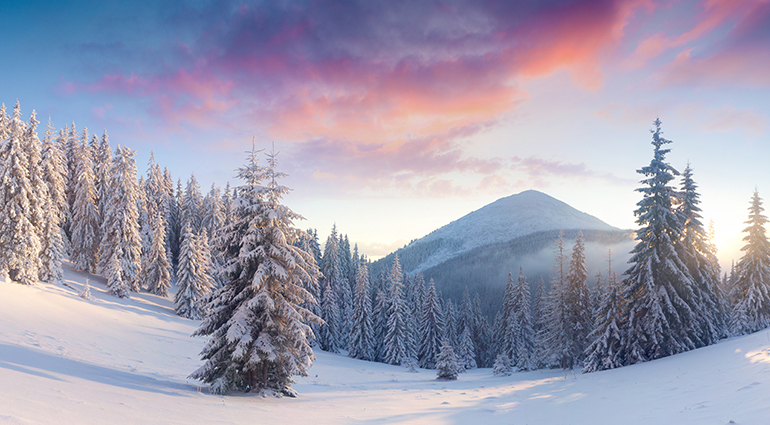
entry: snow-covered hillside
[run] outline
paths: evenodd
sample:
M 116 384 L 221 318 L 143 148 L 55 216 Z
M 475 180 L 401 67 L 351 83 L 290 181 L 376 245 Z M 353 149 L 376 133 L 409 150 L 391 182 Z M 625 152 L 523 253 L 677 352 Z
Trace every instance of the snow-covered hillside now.
M 294 387 L 300 394 L 299 398 L 263 398 L 254 394 L 215 396 L 186 376 L 200 365 L 197 355 L 206 340 L 189 337 L 199 323 L 174 316 L 170 300 L 147 294 L 132 294 L 132 299 L 117 299 L 105 294 L 103 279 L 91 276 L 93 301 L 79 299 L 86 275 L 66 270 L 66 286 L 42 284 L 33 288 L 0 281 L 0 424 L 221 423 L 345 424 L 350 423 L 445 424 L 721 424 L 765 424 L 770 416 L 770 331 L 765 331 L 664 359 L 610 371 L 584 375 L 552 371 L 522 372 L 509 377 L 492 377 L 490 369 L 473 370 L 453 382 L 437 382 L 434 370 L 411 373 L 403 368 L 348 359 L 344 356 L 320 352 L 308 378 L 300 378 Z
M 480 247 L 509 241 L 534 233 L 561 229 L 565 230 L 572 229 L 612 231 L 621 231 L 595 217 L 577 210 L 565 203 L 537 190 L 529 190 L 500 199 L 466 215 L 434 231 L 410 245 L 407 250 L 414 246 L 415 250 L 427 246 L 435 248 L 413 271 L 421 271 L 437 265 L 467 251 Z

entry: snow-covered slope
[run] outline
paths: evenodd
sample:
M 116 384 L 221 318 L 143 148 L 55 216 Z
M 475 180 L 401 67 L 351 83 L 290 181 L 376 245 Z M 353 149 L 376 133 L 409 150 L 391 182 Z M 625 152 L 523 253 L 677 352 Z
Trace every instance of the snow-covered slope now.
M 534 190 L 529 190 L 500 199 L 438 229 L 425 236 L 421 241 L 428 242 L 438 239 L 456 239 L 461 241 L 460 250 L 468 250 L 479 246 L 511 240 L 524 235 L 547 230 L 574 229 L 619 230 L 590 215 L 577 210 L 567 204 L 544 193 Z
M 577 210 L 565 203 L 539 191 L 530 190 L 499 199 L 450 223 L 411 243 L 398 251 L 406 271 L 413 272 L 424 271 L 477 248 L 508 242 L 525 236 L 542 232 L 574 229 L 619 232 L 623 231 L 607 224 L 595 217 Z M 392 263 L 392 254 L 385 258 L 387 264 Z
M 348 359 L 340 355 L 320 353 L 309 377 L 297 379 L 298 398 L 263 398 L 251 393 L 225 397 L 209 395 L 206 389 L 185 377 L 200 365 L 197 355 L 206 340 L 189 337 L 199 323 L 174 316 L 170 300 L 146 294 L 134 294 L 130 300 L 118 300 L 104 293 L 104 280 L 91 276 L 94 301 L 77 298 L 86 276 L 67 270 L 67 286 L 42 284 L 31 288 L 0 281 L 0 423 L 19 424 L 188 424 L 192 423 L 371 424 L 619 424 L 767 424 L 770 413 L 770 332 L 766 331 L 661 360 L 615 370 L 586 375 L 549 371 L 522 372 L 509 377 L 492 377 L 490 368 L 463 373 L 457 382 L 437 382 L 434 371 L 409 372 L 403 368 Z

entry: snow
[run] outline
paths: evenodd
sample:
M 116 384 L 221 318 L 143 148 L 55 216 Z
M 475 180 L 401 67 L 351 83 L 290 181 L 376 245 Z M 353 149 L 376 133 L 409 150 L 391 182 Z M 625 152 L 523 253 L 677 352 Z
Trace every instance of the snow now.
M 448 244 L 438 251 L 431 254 L 416 270 L 424 270 L 441 263 L 459 254 L 481 246 L 510 241 L 519 237 L 542 231 L 573 229 L 615 231 L 620 231 L 595 217 L 577 210 L 565 203 L 537 190 L 528 190 L 498 200 L 466 215 L 434 231 L 422 238 L 418 242 L 430 242 L 438 240 L 455 241 L 456 244 Z
M 770 412 L 770 331 L 764 331 L 659 360 L 613 370 L 583 375 L 546 370 L 518 373 L 505 377 L 492 377 L 492 369 L 474 369 L 459 375 L 458 381 L 437 381 L 434 369 L 412 373 L 402 367 L 362 361 L 319 351 L 309 377 L 297 379 L 298 398 L 271 398 L 256 394 L 210 395 L 206 387 L 185 377 L 202 364 L 197 355 L 207 340 L 189 337 L 200 322 L 175 316 L 171 300 L 142 292 L 121 300 L 106 294 L 104 278 L 72 271 L 67 264 L 63 285 L 43 284 L 29 286 L 0 282 L 0 424 L 103 423 L 283 423 L 346 424 L 350 423 L 445 424 L 481 423 L 486 424 L 674 424 L 767 423 Z M 78 298 L 87 277 L 91 280 L 92 302 Z

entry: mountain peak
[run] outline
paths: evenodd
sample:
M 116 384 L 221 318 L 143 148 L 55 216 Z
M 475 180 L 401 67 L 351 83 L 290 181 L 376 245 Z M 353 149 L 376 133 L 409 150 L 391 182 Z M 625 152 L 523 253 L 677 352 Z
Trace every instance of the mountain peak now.
M 588 229 L 613 231 L 619 230 L 590 215 L 577 210 L 565 203 L 542 192 L 535 190 L 527 190 L 520 193 L 501 198 L 446 225 L 432 232 L 423 238 L 414 242 L 415 244 L 435 242 L 442 240 L 447 243 L 442 243 L 443 248 L 429 257 L 419 268 L 423 269 L 440 263 L 458 254 L 481 246 L 509 241 L 533 233 L 552 230 Z

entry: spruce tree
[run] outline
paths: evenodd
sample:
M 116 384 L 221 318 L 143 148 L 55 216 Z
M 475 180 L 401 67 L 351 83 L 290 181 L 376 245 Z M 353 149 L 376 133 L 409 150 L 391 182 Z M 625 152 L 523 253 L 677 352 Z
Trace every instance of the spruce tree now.
M 538 283 L 534 298 L 532 307 L 533 325 L 533 336 L 535 348 L 532 358 L 532 365 L 535 370 L 547 366 L 546 357 L 546 340 L 548 328 L 548 316 L 547 312 L 548 302 L 546 293 L 544 287 L 544 281 L 541 275 Z
M 587 271 L 585 263 L 585 249 L 582 231 L 579 231 L 574 246 L 566 278 L 565 299 L 565 322 L 567 347 L 566 351 L 568 356 L 567 365 L 570 369 L 582 361 L 585 350 L 589 344 L 588 335 L 593 329 L 593 319 L 590 301 L 590 294 L 587 284 Z
M 457 357 L 452 346 L 448 340 L 444 338 L 439 354 L 436 365 L 437 373 L 437 379 L 442 380 L 456 380 L 458 372 L 460 368 Z
M 475 348 L 471 335 L 470 330 L 466 325 L 460 337 L 460 342 L 458 356 L 459 371 L 463 371 L 477 368 Z
M 110 294 L 119 298 L 124 298 L 129 296 L 130 289 L 130 285 L 125 282 L 123 278 L 122 263 L 121 258 L 123 253 L 121 248 L 117 246 L 117 249 L 111 253 L 108 265 L 104 270 L 107 280 L 107 289 Z
M 733 335 L 742 335 L 751 333 L 770 327 L 770 244 L 767 240 L 765 226 L 767 219 L 763 214 L 762 200 L 755 188 L 749 211 L 748 226 L 742 231 L 747 234 L 743 239 L 747 243 L 742 249 L 744 254 L 736 265 L 735 270 L 736 277 L 733 291 L 737 302 L 732 310 L 730 321 L 730 330 Z
M 420 342 L 418 356 L 420 368 L 433 369 L 435 367 L 443 335 L 443 320 L 440 303 L 436 291 L 434 280 L 431 277 L 423 302 L 422 315 L 420 323 Z
M 375 346 L 372 313 L 371 299 L 369 295 L 369 287 L 368 266 L 365 264 L 359 264 L 356 280 L 355 303 L 351 325 L 351 331 L 348 356 L 354 358 L 371 361 L 375 360 Z
M 679 254 L 677 244 L 684 238 L 684 228 L 680 217 L 671 207 L 678 194 L 669 184 L 678 172 L 664 160 L 670 150 L 661 148 L 671 142 L 662 137 L 661 120 L 655 120 L 653 135 L 654 156 L 649 165 L 637 171 L 647 177 L 640 182 L 645 186 L 636 190 L 644 194 L 635 213 L 640 229 L 636 232 L 638 243 L 631 253 L 630 267 L 625 274 L 623 295 L 626 305 L 628 334 L 624 342 L 625 361 L 629 364 L 660 358 L 692 349 L 695 345 L 688 332 L 696 326 L 692 304 L 696 301 L 693 289 L 696 284 Z
M 387 334 L 388 326 L 388 312 L 389 308 L 388 295 L 385 291 L 380 290 L 375 293 L 373 314 L 374 320 L 373 326 L 375 347 L 375 360 L 381 362 L 385 362 L 385 335 Z
M 324 321 L 319 330 L 318 341 L 322 350 L 337 353 L 342 347 L 340 335 L 340 317 L 336 295 L 336 293 L 331 286 L 331 282 L 327 281 L 321 296 L 321 302 L 320 311 Z
M 265 169 L 257 165 L 256 152 L 252 151 L 247 165 L 239 170 L 239 176 L 247 182 L 238 189 L 239 196 L 235 222 L 226 229 L 222 237 L 226 242 L 226 256 L 231 259 L 226 267 L 228 282 L 210 297 L 210 312 L 194 335 L 211 336 L 201 354 L 206 363 L 190 376 L 208 383 L 216 394 L 237 391 L 263 390 L 289 395 L 294 394 L 290 387 L 293 375 L 306 376 L 314 357 L 309 341 L 313 337 L 309 322 L 320 322 L 319 318 L 303 306 L 316 301 L 305 288 L 308 281 L 316 282 L 320 273 L 312 255 L 294 245 L 304 236 L 304 232 L 294 227 L 293 222 L 303 218 L 281 203 L 282 197 L 290 190 L 277 182 L 286 175 L 278 172 L 276 153 L 268 154 L 268 167 Z
M 512 367 L 511 362 L 509 358 L 506 354 L 498 354 L 495 360 L 493 367 L 493 376 L 510 376 L 512 373 Z
M 691 304 L 695 318 L 695 325 L 690 332 L 690 336 L 697 346 L 703 346 L 715 343 L 725 332 L 726 325 L 725 318 L 725 312 L 722 307 L 721 301 L 718 297 L 719 267 L 714 248 L 711 244 L 701 222 L 699 195 L 694 181 L 692 168 L 689 163 L 682 174 L 681 199 L 678 211 L 684 224 L 683 229 L 684 238 L 678 246 L 680 255 L 694 280 L 693 292 L 694 298 Z
M 171 285 L 170 265 L 168 261 L 167 254 L 165 247 L 165 225 L 162 212 L 157 211 L 152 221 L 152 233 L 159 236 L 153 237 L 151 249 L 148 254 L 146 279 L 148 292 L 164 297 L 168 297 L 168 291 Z
M 544 364 L 550 367 L 570 368 L 571 355 L 569 341 L 567 321 L 567 308 L 566 257 L 564 250 L 563 232 L 561 230 L 554 246 L 554 276 L 552 280 L 552 286 L 547 299 L 548 308 L 546 320 L 547 326 L 543 340 L 544 356 L 543 360 Z
M 614 276 L 611 276 L 608 284 L 608 288 L 597 311 L 595 321 L 595 327 L 589 338 L 593 341 L 586 350 L 586 359 L 582 373 L 587 373 L 621 367 L 624 363 L 623 350 L 622 300 Z
M 66 201 L 65 182 L 67 170 L 64 156 L 59 146 L 53 138 L 54 131 L 50 119 L 46 129 L 41 162 L 42 177 L 46 185 L 46 195 L 43 206 L 43 232 L 41 236 L 41 267 L 39 271 L 39 278 L 44 281 L 49 282 L 61 281 L 63 275 L 62 262 L 66 254 L 65 248 L 64 233 L 62 226 L 67 215 L 68 206 Z
M 112 260 L 119 251 L 119 255 L 122 281 L 134 292 L 139 291 L 143 282 L 140 275 L 141 265 L 141 239 L 139 225 L 138 199 L 140 195 L 137 177 L 137 171 L 134 158 L 135 152 L 126 147 L 118 146 L 110 169 L 109 188 L 111 200 L 102 223 L 102 239 L 99 248 L 99 266 L 103 273 L 110 273 L 106 270 L 112 266 Z
M 34 159 L 28 149 L 28 135 L 27 127 L 21 119 L 20 107 L 17 100 L 13 114 L 6 125 L 6 138 L 0 142 L 0 158 L 3 162 L 0 166 L 0 270 L 7 272 L 12 280 L 22 284 L 30 285 L 36 283 L 38 278 L 40 242 L 38 229 L 42 219 L 39 190 L 30 175 Z
M 522 268 L 520 267 L 519 275 L 515 286 L 513 308 L 509 326 L 509 332 L 513 332 L 515 344 L 515 366 L 520 370 L 524 371 L 534 369 L 533 364 L 532 357 L 535 353 L 535 337 L 532 323 L 532 319 L 530 305 L 530 289 Z
M 182 244 L 180 248 L 180 255 L 177 275 L 178 279 L 178 287 L 175 297 L 175 310 L 178 315 L 191 319 L 203 319 L 205 307 L 203 303 L 204 296 L 209 293 L 213 285 L 206 262 L 207 256 L 205 245 L 201 240 L 202 236 L 198 236 L 192 231 L 190 222 L 186 222 L 184 230 Z
M 408 343 L 407 314 L 407 308 L 403 294 L 402 273 L 400 263 L 396 254 L 390 276 L 389 301 L 387 328 L 384 341 L 384 347 L 385 353 L 384 358 L 386 363 L 396 365 L 400 365 L 404 360 L 410 356 Z
M 94 273 L 96 268 L 97 252 L 99 245 L 99 214 L 97 208 L 92 159 L 83 146 L 75 142 L 73 149 L 75 171 L 74 176 L 74 200 L 72 206 L 72 222 L 70 226 L 72 254 L 71 259 L 76 269 Z M 107 256 L 104 261 L 112 261 L 111 257 Z

